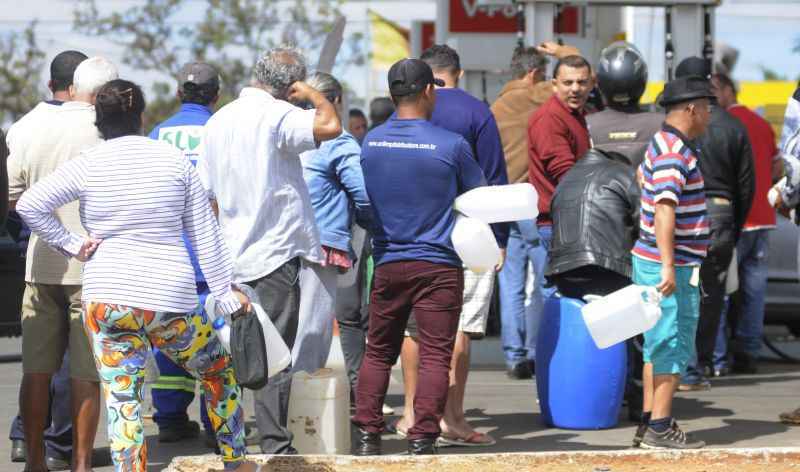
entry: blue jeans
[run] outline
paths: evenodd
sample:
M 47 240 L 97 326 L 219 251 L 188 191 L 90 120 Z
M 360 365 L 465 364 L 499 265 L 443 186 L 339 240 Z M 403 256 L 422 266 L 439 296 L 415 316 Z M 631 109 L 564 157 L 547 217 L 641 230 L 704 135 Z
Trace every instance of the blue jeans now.
M 511 224 L 505 264 L 499 275 L 499 287 L 501 326 L 501 336 L 506 363 L 509 369 L 524 361 L 534 361 L 536 341 L 544 301 L 555 289 L 545 290 L 539 282 L 543 277 L 547 259 L 547 253 L 551 239 L 551 226 L 544 231 L 538 231 L 534 220 L 517 221 Z M 534 288 L 530 302 L 526 307 L 526 286 L 529 262 L 533 266 Z
M 735 350 L 756 359 L 761 351 L 764 319 L 765 298 L 768 273 L 768 264 L 769 230 L 755 230 L 742 233 L 737 244 L 737 255 L 741 301 L 741 308 L 739 318 L 735 324 Z M 716 368 L 727 367 L 727 341 L 725 325 L 725 316 L 718 335 L 715 351 L 715 360 Z

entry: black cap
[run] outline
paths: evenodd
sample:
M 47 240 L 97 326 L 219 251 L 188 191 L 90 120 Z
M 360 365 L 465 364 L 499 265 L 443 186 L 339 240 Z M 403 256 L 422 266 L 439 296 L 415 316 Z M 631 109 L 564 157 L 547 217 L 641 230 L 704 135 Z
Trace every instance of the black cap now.
M 710 79 L 712 73 L 710 65 L 710 62 L 702 58 L 696 56 L 692 56 L 685 59 L 680 62 L 675 71 L 675 77 L 678 78 L 690 76 L 699 76 L 703 78 Z
M 393 64 L 388 73 L 388 83 L 391 96 L 403 96 L 417 93 L 423 90 L 430 84 L 434 84 L 441 87 L 445 85 L 441 79 L 435 79 L 432 70 L 428 64 L 418 59 L 404 59 Z
M 181 90 L 188 84 L 193 84 L 199 86 L 207 85 L 214 87 L 219 87 L 219 75 L 214 67 L 208 64 L 200 62 L 192 62 L 184 65 L 178 73 L 178 85 Z
M 667 83 L 662 94 L 661 100 L 659 104 L 662 106 L 666 106 L 702 98 L 714 99 L 714 95 L 711 91 L 709 81 L 700 76 L 690 75 L 691 76 L 682 77 L 675 79 Z

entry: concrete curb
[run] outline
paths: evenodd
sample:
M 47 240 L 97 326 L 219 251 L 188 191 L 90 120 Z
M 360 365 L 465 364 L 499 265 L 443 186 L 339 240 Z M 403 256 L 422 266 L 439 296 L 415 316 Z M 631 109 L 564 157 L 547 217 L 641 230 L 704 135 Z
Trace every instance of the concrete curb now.
M 650 450 L 588 451 L 498 454 L 472 454 L 425 456 L 392 455 L 369 457 L 311 455 L 301 456 L 277 456 L 259 455 L 247 456 L 252 460 L 264 465 L 262 471 L 311 471 L 315 472 L 344 471 L 353 472 L 434 470 L 438 472 L 507 471 L 519 472 L 535 468 L 550 471 L 567 471 L 614 472 L 618 470 L 647 470 L 651 471 L 680 468 L 680 472 L 699 471 L 723 471 L 800 470 L 800 448 L 786 448 L 708 449 L 687 451 L 665 450 Z M 222 469 L 222 462 L 218 457 L 211 455 L 175 458 L 165 471 L 170 472 L 202 472 Z

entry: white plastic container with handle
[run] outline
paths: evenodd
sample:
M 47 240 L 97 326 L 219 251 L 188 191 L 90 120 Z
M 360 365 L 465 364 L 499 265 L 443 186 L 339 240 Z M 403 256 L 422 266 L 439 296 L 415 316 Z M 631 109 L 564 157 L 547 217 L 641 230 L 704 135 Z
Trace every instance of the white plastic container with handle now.
M 482 273 L 493 269 L 501 260 L 501 252 L 493 233 L 488 224 L 478 219 L 469 217 L 456 213 L 455 224 L 451 236 L 451 240 L 455 250 L 465 266 L 473 272 Z
M 284 341 L 260 304 L 260 300 L 254 290 L 248 286 L 244 285 L 236 285 L 250 300 L 252 308 L 261 325 L 264 337 L 267 356 L 268 368 L 268 377 L 271 377 L 279 373 L 291 364 L 291 353 Z M 205 308 L 210 317 L 215 319 L 219 316 L 216 311 L 216 303 L 213 296 L 210 293 L 206 299 Z
M 455 199 L 454 209 L 467 216 L 478 219 L 486 223 L 496 223 L 535 219 L 538 215 L 538 194 L 533 186 L 528 183 L 479 187 L 464 193 Z
M 651 329 L 661 317 L 661 295 L 655 287 L 631 285 L 606 296 L 592 301 L 582 307 L 582 316 L 592 337 L 598 348 L 603 349 L 628 339 Z

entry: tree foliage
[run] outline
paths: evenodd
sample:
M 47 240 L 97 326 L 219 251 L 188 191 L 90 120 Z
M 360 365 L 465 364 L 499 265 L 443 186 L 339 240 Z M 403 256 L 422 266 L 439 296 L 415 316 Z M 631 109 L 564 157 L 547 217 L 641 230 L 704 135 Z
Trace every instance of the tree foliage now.
M 34 107 L 41 99 L 44 93 L 42 85 L 42 71 L 45 66 L 45 53 L 38 45 L 35 34 L 36 22 L 32 22 L 21 32 L 9 32 L 0 36 L 0 78 L 0 124 L 7 124 L 15 121 Z
M 205 0 L 205 13 L 199 23 L 180 21 L 189 7 L 197 8 L 185 0 L 148 0 L 123 12 L 102 12 L 98 0 L 79 0 L 74 19 L 74 26 L 77 31 L 113 42 L 123 48 L 123 62 L 138 71 L 156 72 L 174 77 L 182 64 L 191 60 L 205 61 L 216 66 L 222 75 L 222 103 L 233 97 L 250 79 L 253 64 L 266 49 L 284 43 L 296 45 L 309 53 L 309 66 L 314 67 L 314 53 L 319 49 L 339 10 L 340 0 L 295 0 L 280 2 L 276 0 Z M 174 98 L 174 82 L 158 81 L 154 87 L 153 96 L 149 97 L 146 123 L 150 125 L 162 119 L 177 107 Z M 339 57 L 349 57 L 351 62 L 362 60 L 357 51 L 357 37 L 352 37 L 345 44 Z

